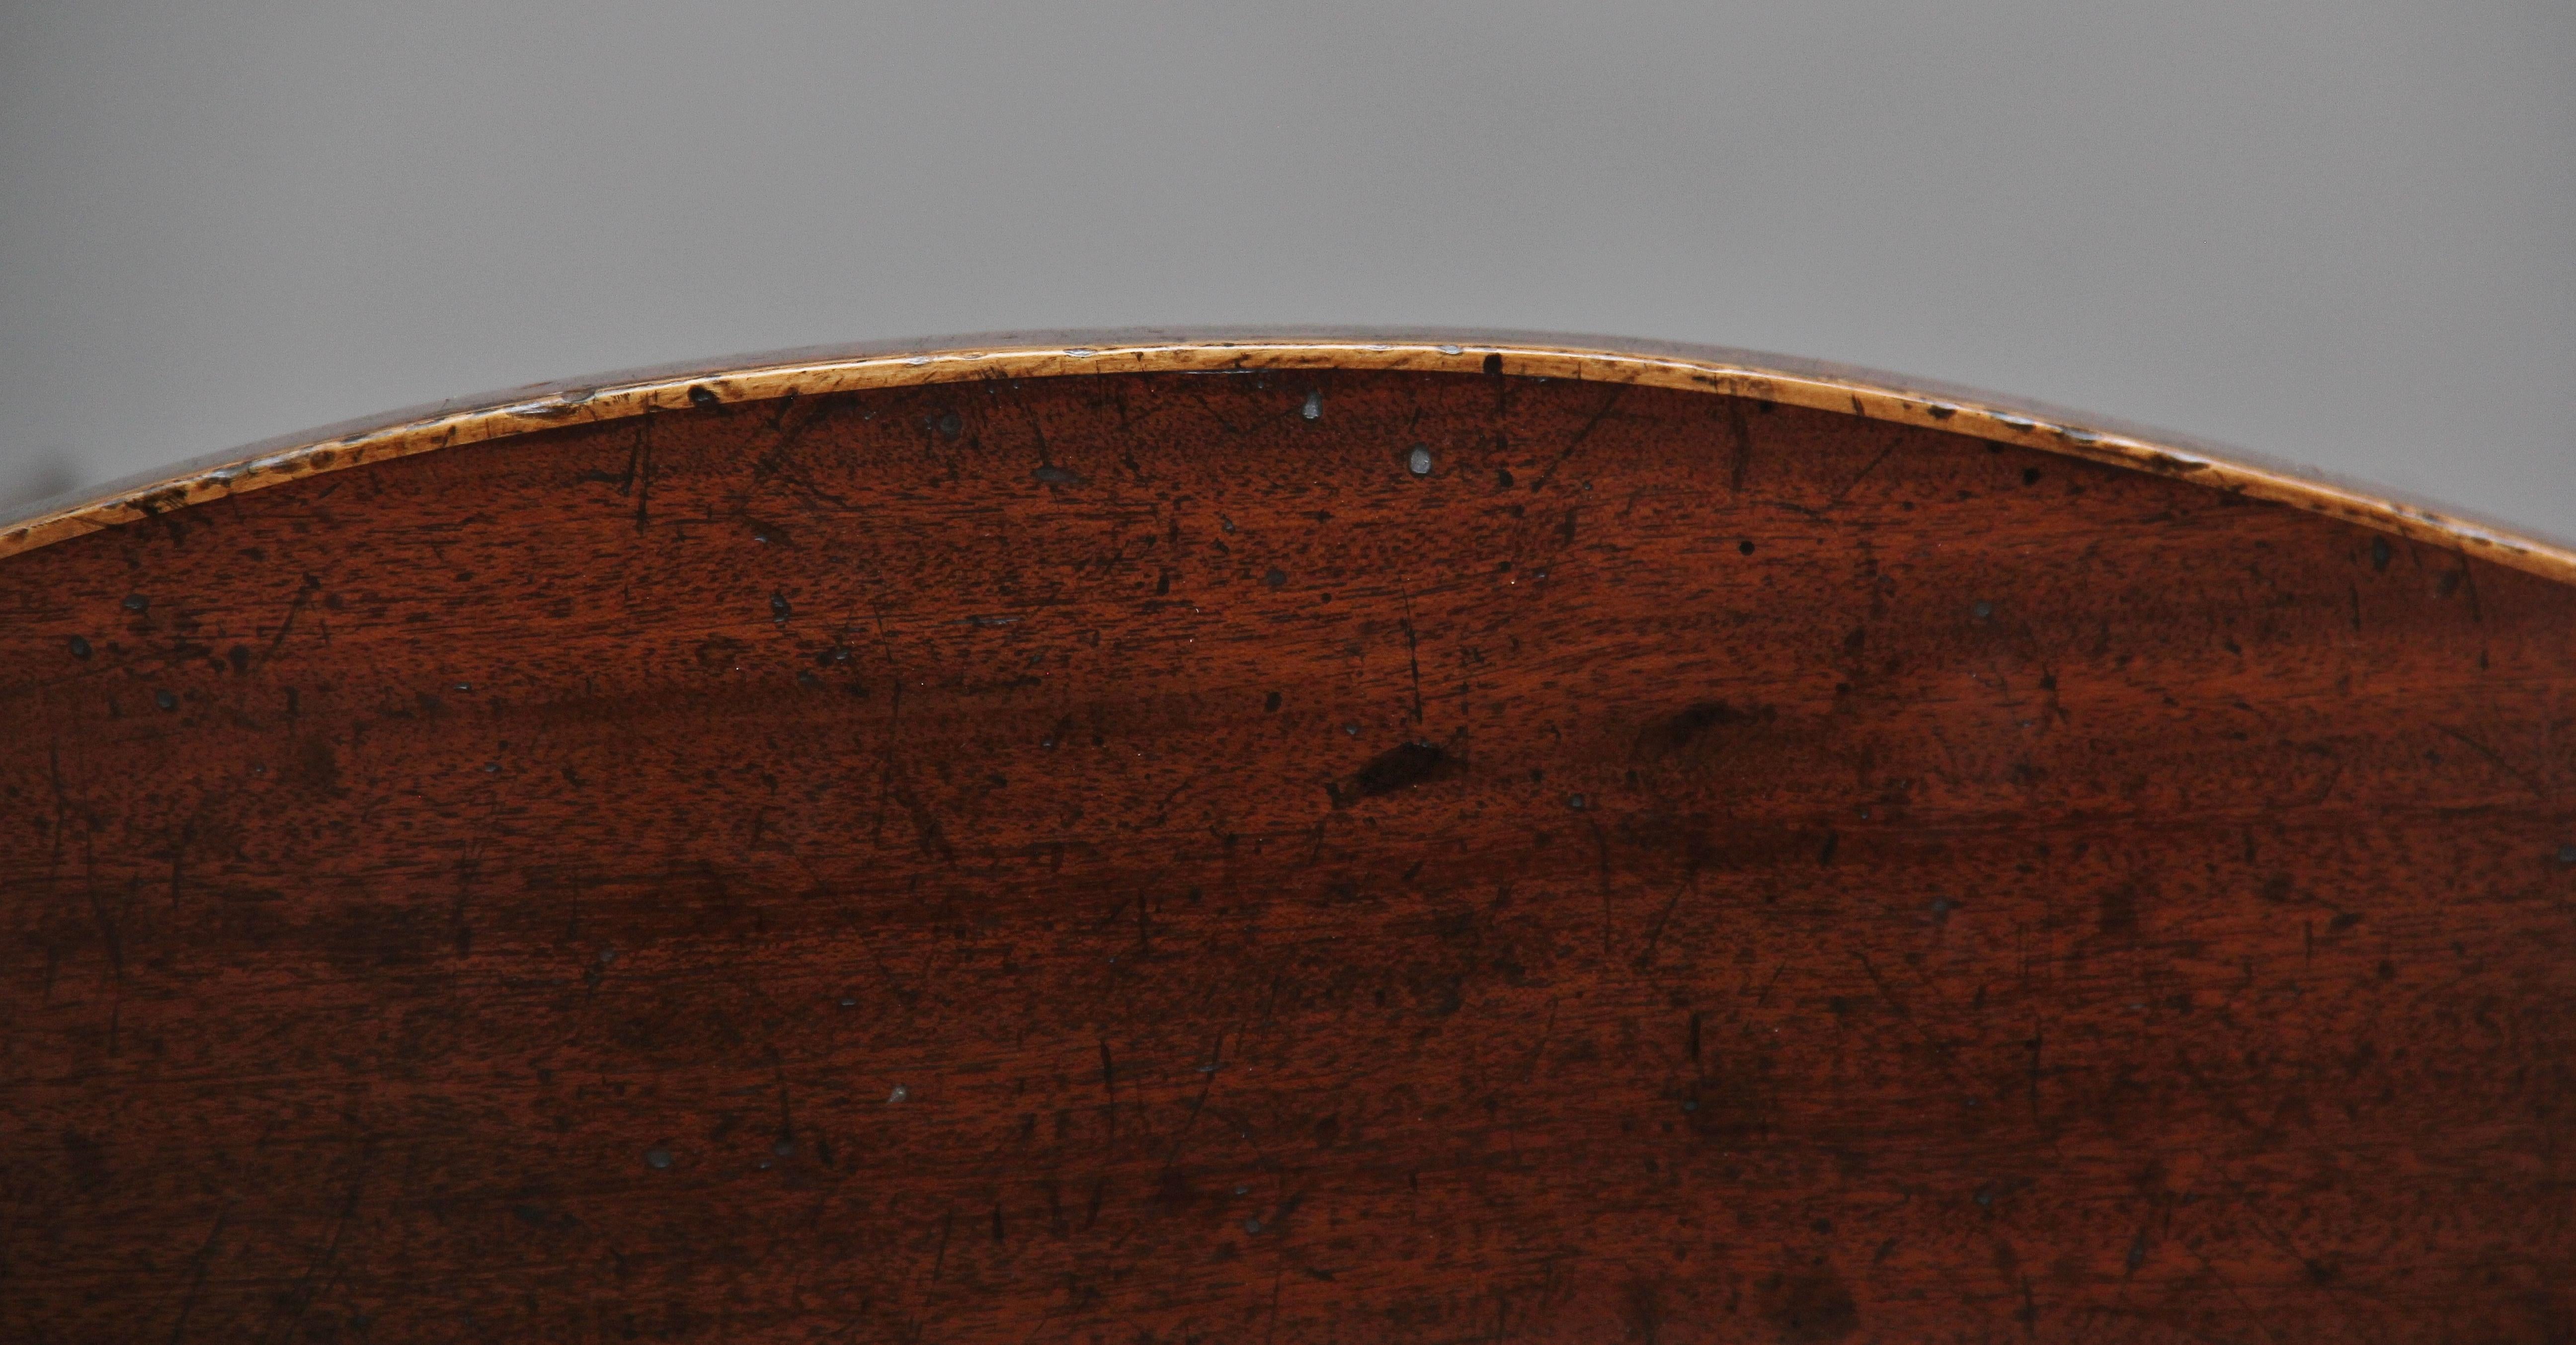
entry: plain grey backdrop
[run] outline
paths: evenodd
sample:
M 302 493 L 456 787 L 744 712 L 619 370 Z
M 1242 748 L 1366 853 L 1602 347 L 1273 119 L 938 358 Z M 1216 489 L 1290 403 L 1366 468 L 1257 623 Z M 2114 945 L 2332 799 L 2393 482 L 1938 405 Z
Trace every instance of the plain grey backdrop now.
M 1459 4 L 820 4 L 776 0 L 360 4 L 0 0 L 0 506 L 335 419 L 546 378 L 815 342 L 1018 327 L 1191 323 L 1475 324 L 1624 334 L 1775 349 L 1954 380 L 2178 429 L 2563 535 L 2576 529 L 2576 4 L 2568 0 L 2159 0 L 2155 3 Z

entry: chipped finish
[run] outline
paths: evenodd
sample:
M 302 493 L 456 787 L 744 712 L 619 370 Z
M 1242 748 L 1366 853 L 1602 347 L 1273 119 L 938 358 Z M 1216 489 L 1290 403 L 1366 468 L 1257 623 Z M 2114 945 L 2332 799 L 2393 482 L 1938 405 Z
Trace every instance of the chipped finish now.
M 367 460 L 22 550 L 1 565 L 0 853 L 0 1340 L 410 1341 L 2300 1341 L 2565 1338 L 2576 1307 L 2567 1164 L 2576 1086 L 2576 590 L 2491 558 L 2031 443 L 1885 416 L 1653 384 L 1458 341 L 1434 366 L 894 380 L 841 391 L 730 375 L 662 378 L 618 415 L 516 413 L 348 444 Z M 1148 366 L 1105 344 L 1027 367 Z
M 0 558 L 93 530 L 323 472 L 551 427 L 731 402 L 961 381 L 1140 372 L 1329 369 L 1504 373 L 1700 391 L 1918 425 L 2190 479 L 2204 486 L 2328 514 L 2399 536 L 2488 556 L 2517 569 L 2576 583 L 2576 548 L 2299 469 L 2267 464 L 2243 452 L 2190 445 L 2178 437 L 1982 393 L 1820 362 L 1725 348 L 1522 333 L 1428 334 L 1197 332 L 1141 331 L 1000 335 L 915 346 L 853 346 L 748 357 L 711 366 L 652 370 L 528 388 L 500 400 L 469 400 L 253 446 L 207 465 L 125 485 L 0 527 Z M 1311 421 L 1322 413 L 1311 399 L 1299 411 Z

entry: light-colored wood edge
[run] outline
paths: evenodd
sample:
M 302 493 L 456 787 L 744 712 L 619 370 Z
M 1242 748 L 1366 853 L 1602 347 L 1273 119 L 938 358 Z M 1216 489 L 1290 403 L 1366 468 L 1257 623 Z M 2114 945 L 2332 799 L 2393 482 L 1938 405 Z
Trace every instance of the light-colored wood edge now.
M 2233 453 L 2217 453 L 2182 439 L 1981 393 L 1756 352 L 1512 333 L 1125 333 L 966 337 L 943 343 L 790 352 L 701 367 L 649 370 L 427 408 L 267 443 L 54 505 L 0 528 L 0 558 L 259 488 L 385 460 L 540 430 L 705 405 L 941 383 L 1145 372 L 1334 369 L 1482 373 L 1497 356 L 1504 374 L 1712 392 L 1941 430 L 2183 479 L 2210 488 L 2305 509 L 2563 582 L 2576 583 L 2576 549 Z

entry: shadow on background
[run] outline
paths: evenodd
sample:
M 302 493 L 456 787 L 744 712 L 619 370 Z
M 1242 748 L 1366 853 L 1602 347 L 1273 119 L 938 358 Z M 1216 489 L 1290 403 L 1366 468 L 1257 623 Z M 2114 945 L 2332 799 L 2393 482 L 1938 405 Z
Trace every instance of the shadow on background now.
M 41 450 L 22 456 L 0 457 L 0 517 L 23 515 L 38 503 L 73 490 L 83 484 L 85 478 L 70 454 L 57 450 Z
M 2576 532 L 2576 246 L 2576 5 L 2564 0 L 2173 0 L 2147 6 L 1992 0 L 1765 5 L 1746 0 L 1495 0 L 865 4 L 834 0 L 467 0 L 400 6 L 287 0 L 0 2 L 0 480 L 13 490 L 67 452 L 82 483 L 112 480 L 296 429 L 489 389 L 741 351 L 979 331 L 1215 324 L 1454 326 L 1597 333 L 1779 351 L 1965 384 L 2184 432 L 2559 534 Z

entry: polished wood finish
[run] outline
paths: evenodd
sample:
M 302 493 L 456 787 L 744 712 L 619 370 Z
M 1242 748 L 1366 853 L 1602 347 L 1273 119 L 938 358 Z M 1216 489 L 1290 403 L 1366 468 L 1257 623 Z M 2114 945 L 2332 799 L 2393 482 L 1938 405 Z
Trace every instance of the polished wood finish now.
M 0 1166 L 0 1336 L 13 1340 L 2137 1341 L 2566 1340 L 2576 1331 L 2576 815 L 2576 600 L 2547 545 L 2244 483 L 2290 478 L 1881 385 L 1831 406 L 1808 371 L 1630 377 L 1655 359 L 1378 342 L 1422 364 L 1281 340 L 1265 356 L 954 355 L 951 380 L 669 374 L 349 432 L 31 520 L 0 574 Z M 832 367 L 935 369 L 897 351 Z
M 1319 369 L 1497 373 L 1710 392 L 1927 427 L 2185 478 L 2207 487 L 2313 510 L 2553 578 L 2576 583 L 2576 545 L 2541 539 L 2450 511 L 2172 434 L 1997 394 L 1842 365 L 1731 348 L 1488 331 L 1406 334 L 1362 330 L 1237 332 L 1139 329 L 1104 333 L 1007 333 L 928 344 L 880 343 L 776 352 L 710 366 L 674 366 L 522 387 L 507 394 L 461 399 L 263 442 L 169 473 L 154 473 L 0 526 L 0 558 L 77 535 L 325 472 L 546 428 L 738 401 L 983 380 L 1173 371 L 1233 372 Z

